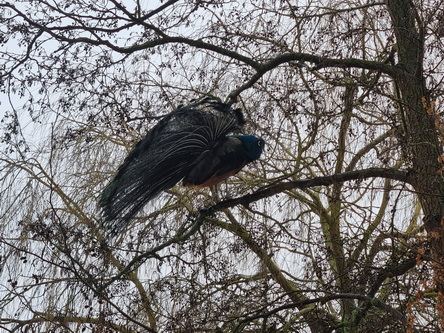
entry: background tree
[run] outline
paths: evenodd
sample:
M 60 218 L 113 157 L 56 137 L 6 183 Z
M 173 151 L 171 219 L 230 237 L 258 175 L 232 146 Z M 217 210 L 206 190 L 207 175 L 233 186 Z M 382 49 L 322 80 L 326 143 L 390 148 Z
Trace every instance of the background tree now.
M 435 332 L 444 328 L 444 290 L 442 112 L 443 19 L 442 0 L 423 1 L 389 0 L 382 2 L 346 1 L 159 1 L 109 1 L 21 1 L 1 3 L 1 87 L 3 95 L 1 178 L 1 249 L 0 328 L 12 331 L 83 330 L 133 332 L 192 332 L 305 331 L 320 332 L 407 331 Z M 245 109 L 249 132 L 267 140 L 267 150 L 262 159 L 220 187 L 217 193 L 212 190 L 194 191 L 177 186 L 148 206 L 117 239 L 104 239 L 96 198 L 131 147 L 159 118 L 183 102 L 209 95 L 218 97 Z

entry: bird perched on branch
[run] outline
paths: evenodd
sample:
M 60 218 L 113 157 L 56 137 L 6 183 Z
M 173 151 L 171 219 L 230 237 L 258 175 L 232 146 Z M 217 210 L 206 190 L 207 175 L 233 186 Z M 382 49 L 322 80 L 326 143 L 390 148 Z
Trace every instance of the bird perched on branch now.
M 252 135 L 229 135 L 240 131 L 245 121 L 241 109 L 232 109 L 229 105 L 207 98 L 196 103 L 180 107 L 164 117 L 148 132 L 144 139 L 138 142 L 119 168 L 114 178 L 104 189 L 99 200 L 99 204 L 102 208 L 104 217 L 104 223 L 114 234 L 122 230 L 144 205 L 164 190 L 169 189 L 182 180 L 183 185 L 195 188 L 200 188 L 217 184 L 240 171 L 244 166 L 260 157 L 265 143 L 263 140 Z

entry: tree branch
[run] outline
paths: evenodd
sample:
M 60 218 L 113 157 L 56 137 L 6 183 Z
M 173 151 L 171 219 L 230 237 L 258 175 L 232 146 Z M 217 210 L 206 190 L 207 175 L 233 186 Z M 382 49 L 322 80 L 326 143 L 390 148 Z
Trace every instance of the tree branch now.
M 342 293 L 340 294 L 336 294 L 310 299 L 303 300 L 298 302 L 295 302 L 281 306 L 267 312 L 261 313 L 257 315 L 251 316 L 245 318 L 239 323 L 238 327 L 248 322 L 261 318 L 266 318 L 281 311 L 298 307 L 304 306 L 315 303 L 325 303 L 333 300 L 342 299 L 354 299 L 363 301 L 371 305 L 381 309 L 392 315 L 396 320 L 401 322 L 403 325 L 407 326 L 408 324 L 406 317 L 400 312 L 389 305 L 376 298 L 371 297 L 364 295 L 358 294 Z
M 391 76 L 395 75 L 396 69 L 387 63 L 353 58 L 337 59 L 317 56 L 312 54 L 293 52 L 289 52 L 277 56 L 261 64 L 252 67 L 256 69 L 256 73 L 244 84 L 229 94 L 227 103 L 230 104 L 236 102 L 238 96 L 245 90 L 252 86 L 264 75 L 271 70 L 285 63 L 297 62 L 300 63 L 310 63 L 316 65 L 308 70 L 317 70 L 330 67 L 349 68 L 359 68 L 371 70 L 376 70 L 387 74 Z
M 115 276 L 99 288 L 103 290 L 117 280 L 128 274 L 147 258 L 157 257 L 157 253 L 170 245 L 184 242 L 197 232 L 206 218 L 216 212 L 239 205 L 247 206 L 253 202 L 283 192 L 297 188 L 301 189 L 319 186 L 328 186 L 340 182 L 378 177 L 394 179 L 407 182 L 407 172 L 395 169 L 387 169 L 371 168 L 369 169 L 345 172 L 336 174 L 329 176 L 319 177 L 303 180 L 298 180 L 276 184 L 264 189 L 262 189 L 252 194 L 220 202 L 207 209 L 200 210 L 198 215 L 189 228 L 183 228 L 178 231 L 176 235 L 167 241 L 135 257 Z
M 199 230 L 205 219 L 215 211 L 211 208 L 209 209 L 202 209 L 191 225 L 187 228 L 184 227 L 179 229 L 176 234 L 176 235 L 161 244 L 150 249 L 135 257 L 116 275 L 108 281 L 101 286 L 98 290 L 100 292 L 104 290 L 113 283 L 123 277 L 135 270 L 145 259 L 152 258 L 158 258 L 157 253 L 163 249 L 173 244 L 183 243 Z
M 218 203 L 211 208 L 215 211 L 218 211 L 238 205 L 248 206 L 251 203 L 270 196 L 287 191 L 295 189 L 303 189 L 320 186 L 329 186 L 335 183 L 340 183 L 348 181 L 365 179 L 378 177 L 391 179 L 409 183 L 408 171 L 386 168 L 369 168 L 369 169 L 350 171 L 336 174 L 329 176 L 316 177 L 302 180 L 297 180 L 275 184 L 257 191 L 249 195 L 233 199 L 226 200 Z
M 384 62 L 351 58 L 339 59 L 324 57 L 306 53 L 294 52 L 289 52 L 279 55 L 267 60 L 259 61 L 242 54 L 203 40 L 204 39 L 196 39 L 180 36 L 170 36 L 163 32 L 158 28 L 148 24 L 150 29 L 154 31 L 161 37 L 141 43 L 134 44 L 130 46 L 119 46 L 105 39 L 101 38 L 93 31 L 100 28 L 88 28 L 84 26 L 78 27 L 50 27 L 41 23 L 31 19 L 12 4 L 7 3 L 0 5 L 0 7 L 7 7 L 14 11 L 25 20 L 28 24 L 41 30 L 47 33 L 57 40 L 73 44 L 78 43 L 84 43 L 99 46 L 105 46 L 118 53 L 129 54 L 139 51 L 163 45 L 172 44 L 183 44 L 191 46 L 201 50 L 206 50 L 211 51 L 241 62 L 255 69 L 256 73 L 247 82 L 231 93 L 228 97 L 228 103 L 234 103 L 241 92 L 251 87 L 265 74 L 282 64 L 291 62 L 308 63 L 315 65 L 310 70 L 317 70 L 330 67 L 349 68 L 360 68 L 370 70 L 376 70 L 392 76 L 396 74 L 397 69 L 391 65 Z M 78 29 L 87 31 L 95 37 L 95 39 L 88 37 L 67 37 L 58 31 L 72 29 L 78 30 Z M 147 25 L 143 18 L 137 19 L 133 16 L 129 16 L 133 21 L 131 25 L 137 23 L 143 25 Z M 174 3 L 173 0 L 167 3 Z

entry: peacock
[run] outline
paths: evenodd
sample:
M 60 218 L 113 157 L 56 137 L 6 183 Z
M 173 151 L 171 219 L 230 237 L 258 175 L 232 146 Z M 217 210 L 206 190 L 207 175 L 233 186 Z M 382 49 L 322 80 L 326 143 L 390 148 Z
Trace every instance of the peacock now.
M 234 109 L 229 105 L 212 98 L 206 98 L 201 100 L 179 107 L 161 119 L 135 146 L 118 169 L 116 174 L 109 184 L 104 188 L 99 200 L 99 205 L 102 209 L 104 225 L 114 234 L 125 228 L 131 220 L 149 201 L 153 199 L 163 191 L 171 188 L 181 181 L 184 186 L 191 187 L 198 189 L 218 184 L 238 172 L 247 164 L 260 158 L 265 144 L 264 140 L 253 135 L 232 134 L 239 133 L 245 123 L 243 112 L 239 109 Z

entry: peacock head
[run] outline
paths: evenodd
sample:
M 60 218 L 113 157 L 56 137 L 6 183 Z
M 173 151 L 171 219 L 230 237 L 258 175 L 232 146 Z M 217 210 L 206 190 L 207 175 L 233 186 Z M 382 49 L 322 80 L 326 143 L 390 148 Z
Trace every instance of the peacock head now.
M 234 135 L 236 138 L 240 140 L 245 148 L 247 157 L 252 161 L 259 159 L 262 153 L 263 149 L 265 145 L 265 141 L 264 140 L 253 135 Z

